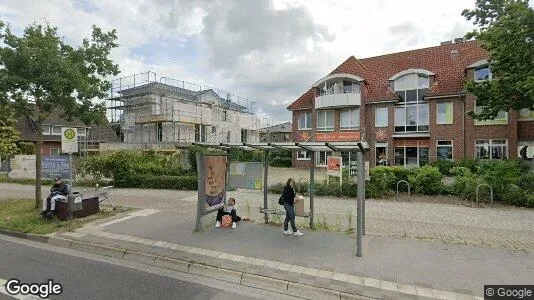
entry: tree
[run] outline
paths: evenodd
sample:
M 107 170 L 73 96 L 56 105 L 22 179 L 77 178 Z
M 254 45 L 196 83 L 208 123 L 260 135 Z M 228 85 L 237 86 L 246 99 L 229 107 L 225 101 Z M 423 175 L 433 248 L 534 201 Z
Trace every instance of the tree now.
M 490 55 L 489 66 L 492 73 L 492 80 L 481 82 L 468 82 L 465 89 L 476 97 L 478 105 L 485 106 L 480 114 L 471 113 L 475 118 L 483 120 L 494 118 L 499 111 L 530 109 L 534 108 L 534 10 L 528 6 L 528 0 L 476 0 L 476 8 L 472 10 L 465 9 L 461 14 L 468 20 L 472 20 L 477 28 L 465 36 L 469 39 L 475 38 L 479 43 Z
M 19 133 L 15 127 L 16 121 L 13 117 L 13 110 L 10 104 L 6 98 L 0 96 L 0 157 L 8 157 L 12 156 L 18 152 L 17 142 L 19 141 Z
M 18 36 L 12 33 L 9 26 L 0 21 L 0 94 L 7 96 L 15 102 L 18 110 L 31 115 L 37 128 L 36 158 L 36 180 L 35 199 L 36 207 L 40 207 L 41 201 L 41 149 L 43 142 L 43 133 L 41 129 L 44 120 L 55 110 L 59 110 L 67 120 L 75 116 L 89 124 L 100 119 L 102 105 L 95 105 L 93 100 L 105 97 L 110 87 L 110 83 L 105 80 L 106 76 L 115 75 L 119 73 L 118 65 L 114 64 L 108 56 L 113 48 L 118 47 L 116 31 L 104 32 L 96 26 L 92 26 L 92 34 L 90 38 L 85 38 L 79 46 L 73 47 L 65 43 L 63 39 L 58 36 L 58 29 L 47 24 L 42 25 L 34 23 L 26 27 L 22 35 Z

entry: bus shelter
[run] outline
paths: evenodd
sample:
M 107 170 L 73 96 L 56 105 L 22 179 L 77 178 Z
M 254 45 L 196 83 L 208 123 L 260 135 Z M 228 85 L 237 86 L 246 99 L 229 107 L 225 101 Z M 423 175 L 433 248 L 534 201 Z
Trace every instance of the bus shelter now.
M 273 209 L 269 209 L 268 196 L 269 158 L 269 152 L 278 150 L 289 151 L 307 151 L 311 160 L 309 179 L 309 201 L 310 212 L 305 216 L 309 218 L 309 227 L 314 230 L 314 214 L 315 216 L 314 201 L 315 153 L 319 151 L 350 152 L 355 152 L 357 156 L 358 167 L 357 172 L 357 202 L 357 220 L 356 224 L 357 246 L 357 256 L 362 257 L 362 236 L 365 232 L 365 170 L 364 155 L 366 151 L 370 149 L 368 142 L 299 142 L 295 143 L 289 142 L 283 143 L 193 143 L 193 145 L 226 151 L 234 149 L 249 151 L 255 150 L 259 150 L 263 152 L 263 164 L 264 168 L 263 181 L 263 198 L 264 202 L 261 211 L 264 215 L 265 224 L 269 219 L 269 214 L 273 213 Z M 201 207 L 203 205 L 199 192 L 199 201 L 197 213 L 197 225 L 195 230 L 201 230 L 201 225 L 200 221 L 203 214 Z M 199 167 L 199 191 L 204 191 L 203 180 L 204 176 L 203 169 Z M 197 158 L 197 166 L 202 165 L 202 159 L 199 155 Z M 228 166 L 225 175 L 228 180 Z M 226 167 L 230 163 L 227 160 Z M 223 202 L 226 203 L 226 195 Z M 207 214 L 212 211 L 206 211 Z

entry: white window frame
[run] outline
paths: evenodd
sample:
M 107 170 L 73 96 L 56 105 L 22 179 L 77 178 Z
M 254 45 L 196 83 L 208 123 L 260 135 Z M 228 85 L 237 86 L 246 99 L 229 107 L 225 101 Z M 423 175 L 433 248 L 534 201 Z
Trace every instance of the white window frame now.
M 395 118 L 396 116 L 396 111 L 399 109 L 403 111 L 404 117 L 404 125 L 397 124 L 396 119 L 395 120 L 395 127 L 399 127 L 404 127 L 404 131 L 397 131 L 395 128 L 395 132 L 398 133 L 422 132 L 429 132 L 429 125 L 430 121 L 429 106 L 428 102 L 415 102 L 412 104 L 395 106 Z M 416 107 L 416 125 L 407 124 L 408 119 L 407 116 L 407 110 L 412 107 Z M 420 120 L 420 115 L 419 113 L 420 107 L 426 108 L 427 122 L 423 124 Z M 406 127 L 413 126 L 417 127 L 416 130 L 412 130 L 408 131 Z M 427 130 L 419 130 L 419 126 L 428 126 Z
M 436 141 L 436 159 L 439 160 L 453 160 L 454 158 L 454 144 L 453 140 L 440 140 Z M 443 159 L 438 157 L 438 148 L 450 148 L 451 150 L 451 158 L 449 159 L 450 158 Z M 450 142 L 450 145 L 440 145 L 440 142 Z
M 61 135 L 62 133 L 62 127 L 60 126 L 50 126 L 51 130 L 50 128 L 50 134 L 53 135 Z M 54 129 L 58 129 L 59 127 L 59 131 L 58 132 L 54 132 Z
M 310 160 L 311 159 L 310 156 L 309 152 L 304 150 L 300 150 L 302 151 L 297 151 L 297 160 L 302 160 L 302 161 L 306 160 Z M 304 157 L 299 157 L 300 154 L 303 154 Z
M 473 75 L 473 78 L 475 82 L 483 82 L 488 80 L 492 80 L 492 74 L 491 70 L 488 65 L 484 65 L 486 66 L 482 66 L 475 68 Z M 476 71 L 487 68 L 489 73 L 489 78 L 487 79 L 477 79 L 476 75 Z
M 77 132 L 77 135 L 80 136 L 85 136 L 87 133 L 87 128 L 76 128 Z M 78 132 L 80 131 L 78 130 L 83 129 L 83 133 Z
M 52 126 L 48 125 L 44 125 L 42 126 L 43 134 L 44 135 L 51 135 Z M 47 128 L 47 130 L 44 129 Z
M 508 159 L 509 157 L 509 146 L 508 139 L 476 139 L 474 142 L 475 149 L 474 154 L 476 159 L 493 160 L 492 155 L 492 147 L 505 147 L 505 152 L 504 150 L 505 157 L 500 159 Z M 483 147 L 486 145 L 489 147 L 487 149 L 489 154 L 489 158 L 478 158 L 478 149 L 476 148 Z M 476 145 L 478 144 L 476 143 L 480 141 L 486 141 L 488 142 L 484 144 L 484 146 L 480 145 Z M 505 143 L 503 144 L 493 144 L 493 141 L 505 141 Z
M 50 155 L 54 156 L 61 155 L 61 149 L 59 148 L 50 148 Z M 57 151 L 57 154 L 54 154 L 54 151 Z
M 312 127 L 312 113 L 309 111 L 305 112 L 302 112 L 298 113 L 297 123 L 299 131 L 300 130 L 310 130 Z M 301 123 L 301 117 L 304 116 L 304 124 Z
M 360 112 L 361 114 L 360 108 L 347 108 L 349 109 L 344 109 L 340 110 L 340 117 L 339 121 L 340 125 L 340 130 L 352 130 L 359 129 L 360 127 Z M 356 119 L 357 124 L 349 124 L 349 126 L 343 126 L 342 123 L 342 116 L 343 112 L 348 112 L 349 114 L 349 122 L 350 122 L 352 118 L 351 119 L 352 114 L 357 112 L 358 116 Z M 335 112 L 334 114 L 334 120 L 335 118 Z
M 317 113 L 317 131 L 334 131 L 335 127 L 335 111 L 333 110 L 318 110 Z M 328 112 L 333 114 L 332 126 L 326 126 Z M 319 124 L 320 114 L 324 114 L 325 127 L 319 127 Z
M 389 123 L 389 107 L 376 107 L 375 110 L 375 127 L 388 127 Z M 382 112 L 382 114 L 385 110 L 385 123 L 381 122 L 379 122 L 379 112 Z
M 315 153 L 316 161 L 316 166 L 318 166 L 322 167 L 327 166 L 327 158 L 333 154 L 332 151 L 318 151 Z M 323 154 L 324 156 L 324 164 L 320 164 L 320 159 Z
M 443 101 L 441 102 L 437 102 L 436 105 L 436 124 L 443 125 L 449 125 L 454 123 L 454 106 L 453 101 Z M 451 113 L 452 117 L 450 121 L 444 120 L 445 121 L 440 121 L 439 118 L 440 114 L 439 113 L 439 106 L 442 105 L 447 105 L 447 104 L 451 106 Z M 445 118 L 446 120 L 446 116 L 445 114 Z
M 395 106 L 394 113 L 394 132 L 398 133 L 423 132 L 429 132 L 430 126 L 430 117 L 428 101 L 421 99 L 420 94 L 421 90 L 429 90 L 429 78 L 427 74 L 413 73 L 409 73 L 397 78 L 393 82 L 393 88 L 395 92 L 403 92 L 406 97 L 406 91 L 411 90 L 416 90 L 416 100 L 409 102 L 404 96 L 402 103 Z M 410 125 L 406 123 L 408 119 L 406 116 L 408 109 L 415 106 L 416 108 L 416 125 Z M 397 125 L 396 111 L 401 108 L 404 112 L 404 125 Z M 420 107 L 426 107 L 427 122 L 425 124 L 419 122 L 420 115 L 419 113 Z M 413 81 L 413 82 L 417 81 L 416 86 L 413 86 L 408 89 L 406 87 L 406 79 L 411 76 Z M 416 126 L 416 130 L 407 131 L 407 126 Z M 428 130 L 419 130 L 419 126 L 427 126 Z M 404 127 L 404 131 L 397 131 L 395 127 Z M 424 78 L 425 84 L 420 84 L 423 82 L 420 80 Z M 417 75 L 417 80 L 414 79 Z

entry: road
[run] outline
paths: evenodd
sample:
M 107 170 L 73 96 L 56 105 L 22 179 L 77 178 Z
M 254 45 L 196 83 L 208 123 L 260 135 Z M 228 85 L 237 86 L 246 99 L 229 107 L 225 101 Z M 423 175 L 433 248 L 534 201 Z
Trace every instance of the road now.
M 62 285 L 63 293 L 58 296 L 51 296 L 47 299 L 200 299 L 277 299 L 291 299 L 286 296 L 220 281 L 164 269 L 97 255 L 14 238 L 0 235 L 0 281 L 16 278 L 25 283 L 42 283 L 50 279 Z M 9 299 L 22 299 L 22 296 L 14 297 L 6 295 L 5 289 L 0 288 L 0 300 Z

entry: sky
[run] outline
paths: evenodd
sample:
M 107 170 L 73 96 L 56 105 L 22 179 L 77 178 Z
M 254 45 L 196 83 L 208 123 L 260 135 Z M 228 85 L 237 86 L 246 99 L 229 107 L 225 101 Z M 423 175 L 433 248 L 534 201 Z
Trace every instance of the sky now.
M 99 0 L 2 0 L 0 4 L 0 19 L 10 24 L 14 32 L 20 33 L 29 24 L 46 22 L 59 28 L 59 32 L 67 43 L 77 45 L 90 34 L 93 24 L 105 30 L 117 29 L 120 46 L 112 52 L 112 59 L 119 64 L 122 76 L 151 71 L 157 75 L 216 87 L 256 102 L 256 111 L 265 126 L 291 120 L 291 113 L 285 108 L 309 89 L 314 82 L 325 76 L 351 55 L 360 58 L 438 45 L 442 42 L 462 36 L 473 28 L 472 24 L 460 15 L 463 9 L 474 7 L 475 0 L 374 0 L 201 0 L 127 0 L 121 1 Z M 534 0 L 529 1 L 534 7 Z

